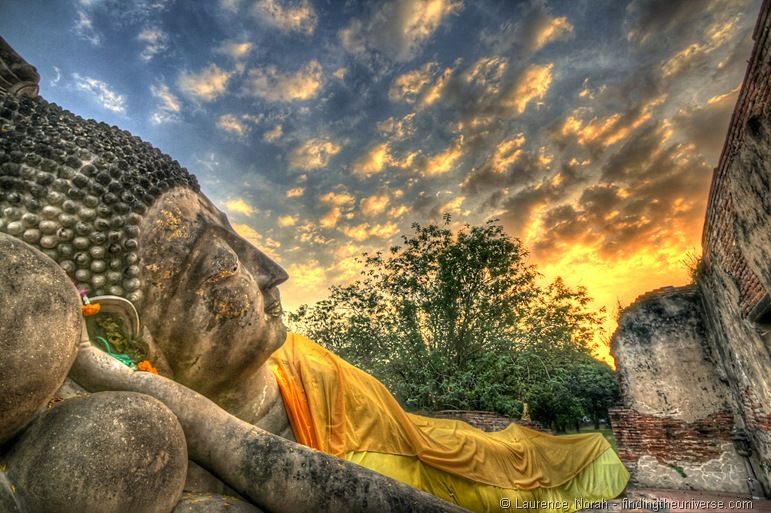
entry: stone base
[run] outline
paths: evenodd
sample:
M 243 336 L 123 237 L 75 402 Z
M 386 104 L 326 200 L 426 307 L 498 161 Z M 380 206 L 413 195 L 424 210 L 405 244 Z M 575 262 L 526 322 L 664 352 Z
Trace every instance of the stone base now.
M 613 500 L 598 502 L 595 507 L 582 510 L 578 513 L 641 513 L 645 512 L 670 513 L 713 513 L 717 512 L 736 513 L 771 513 L 771 500 L 751 500 L 747 495 L 686 491 L 680 491 L 661 489 L 628 489 L 622 497 Z

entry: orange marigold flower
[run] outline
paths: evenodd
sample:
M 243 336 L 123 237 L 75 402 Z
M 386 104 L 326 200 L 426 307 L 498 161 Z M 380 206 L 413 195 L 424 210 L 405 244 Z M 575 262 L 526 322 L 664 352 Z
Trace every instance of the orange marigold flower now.
M 85 316 L 90 316 L 98 314 L 100 312 L 101 308 L 100 304 L 96 303 L 92 304 L 87 304 L 81 305 L 82 314 Z
M 146 360 L 143 360 L 137 364 L 137 369 L 140 371 L 149 372 L 154 374 L 158 374 L 158 370 L 152 365 L 150 361 Z

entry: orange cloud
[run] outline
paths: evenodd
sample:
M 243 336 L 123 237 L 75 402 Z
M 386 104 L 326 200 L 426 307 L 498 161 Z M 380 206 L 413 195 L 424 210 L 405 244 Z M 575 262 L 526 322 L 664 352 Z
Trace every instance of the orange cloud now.
M 563 38 L 573 32 L 573 26 L 566 17 L 559 17 L 557 18 L 552 18 L 546 23 L 541 26 L 539 31 L 536 34 L 533 43 L 533 50 L 536 51 L 542 48 L 550 42 Z
M 232 73 L 223 70 L 215 64 L 211 64 L 198 73 L 185 73 L 181 74 L 178 80 L 178 85 L 181 92 L 188 96 L 208 102 L 212 101 L 225 93 L 227 85 L 231 77 Z
M 445 150 L 429 158 L 422 175 L 431 176 L 445 174 L 453 170 L 456 163 L 463 154 L 462 147 L 464 137 L 461 135 Z
M 348 237 L 357 241 L 363 241 L 373 237 L 382 238 L 388 238 L 399 232 L 398 226 L 394 223 L 388 222 L 389 223 L 372 225 L 368 223 L 363 223 L 353 226 L 341 228 L 341 231 Z
M 521 155 L 523 150 L 521 149 L 525 142 L 525 137 L 523 133 L 519 133 L 514 136 L 501 142 L 496 146 L 494 154 L 491 160 L 491 167 L 494 172 L 501 173 L 508 171 L 509 167 L 515 163 Z
M 247 129 L 246 125 L 245 125 L 235 116 L 231 114 L 224 114 L 219 117 L 217 121 L 217 127 L 225 131 L 241 136 L 243 136 Z
M 252 216 L 257 210 L 242 198 L 233 198 L 225 201 L 225 208 L 232 213 L 236 213 L 248 216 Z
M 289 164 L 291 168 L 295 168 L 307 170 L 322 168 L 326 166 L 330 158 L 340 152 L 342 147 L 328 140 L 319 138 L 312 138 L 302 143 L 291 152 Z
M 355 198 L 347 192 L 335 193 L 337 192 L 330 191 L 330 192 L 319 197 L 320 201 L 324 203 L 330 204 L 336 206 L 350 206 L 355 202 Z
M 553 79 L 552 72 L 554 64 L 548 64 L 546 65 L 531 65 L 525 70 L 519 80 L 512 89 L 504 100 L 503 103 L 505 107 L 513 110 L 518 114 L 522 114 L 531 102 L 542 100 L 548 91 Z
M 361 202 L 361 210 L 365 215 L 370 216 L 381 214 L 386 210 L 390 200 L 388 194 L 382 194 L 378 195 L 376 194 L 363 199 Z
M 264 69 L 253 69 L 249 71 L 247 81 L 247 92 L 254 96 L 262 98 L 270 102 L 280 102 L 303 101 L 315 98 L 321 91 L 324 81 L 322 68 L 319 62 L 312 59 L 305 67 L 293 73 L 282 73 L 274 66 L 269 66 Z
M 376 146 L 366 154 L 355 161 L 353 165 L 353 171 L 355 175 L 367 177 L 380 172 L 389 164 L 391 160 L 389 153 L 389 147 L 387 143 L 383 143 Z

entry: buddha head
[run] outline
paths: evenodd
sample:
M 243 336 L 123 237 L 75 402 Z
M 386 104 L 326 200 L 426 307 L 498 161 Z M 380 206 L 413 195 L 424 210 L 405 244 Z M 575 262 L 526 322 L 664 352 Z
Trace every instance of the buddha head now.
M 91 120 L 85 120 L 39 98 L 16 96 L 0 90 L 0 230 L 39 248 L 63 268 L 80 289 L 86 289 L 89 295 L 119 295 L 134 303 L 149 334 L 165 358 L 175 379 L 207 395 L 255 371 L 283 342 L 285 335 L 277 286 L 288 278 L 282 268 L 234 232 L 225 215 L 200 192 L 196 179 L 172 159 L 128 132 Z

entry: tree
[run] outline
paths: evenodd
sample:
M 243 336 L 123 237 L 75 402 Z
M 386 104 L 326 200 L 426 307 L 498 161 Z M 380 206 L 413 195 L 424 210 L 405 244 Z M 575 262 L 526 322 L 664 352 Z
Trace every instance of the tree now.
M 426 411 L 449 408 L 493 410 L 511 416 L 520 414 L 523 401 L 530 402 L 534 419 L 559 427 L 573 424 L 564 419 L 583 417 L 588 410 L 575 395 L 570 370 L 573 359 L 589 357 L 593 338 L 602 321 L 602 316 L 589 310 L 590 298 L 584 289 L 572 290 L 559 279 L 545 287 L 538 286 L 536 268 L 526 262 L 526 252 L 519 241 L 506 235 L 501 226 L 492 221 L 480 226 L 466 226 L 453 233 L 446 218 L 444 226 L 413 224 L 413 233 L 386 254 L 363 255 L 361 278 L 348 286 L 332 286 L 329 298 L 290 314 L 290 325 L 381 380 L 405 406 Z
M 616 403 L 619 397 L 619 391 L 616 373 L 606 364 L 591 358 L 585 358 L 574 361 L 574 377 L 573 384 L 576 396 L 579 398 L 586 415 L 590 417 L 595 429 L 599 429 L 601 421 L 608 421 L 608 409 Z

